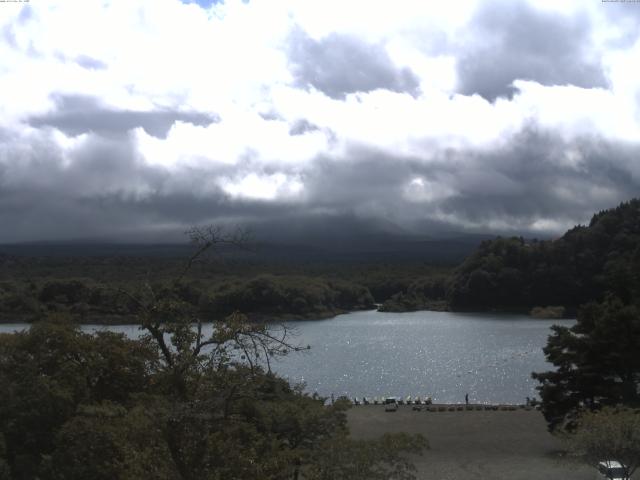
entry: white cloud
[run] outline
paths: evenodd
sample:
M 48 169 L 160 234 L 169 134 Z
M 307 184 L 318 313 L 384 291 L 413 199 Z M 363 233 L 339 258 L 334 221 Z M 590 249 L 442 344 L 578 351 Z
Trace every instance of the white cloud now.
M 230 201 L 297 202 L 320 208 L 308 194 L 323 158 L 349 166 L 354 148 L 384 156 L 389 168 L 407 173 L 387 190 L 388 198 L 367 198 L 366 189 L 358 190 L 360 205 L 343 204 L 342 209 L 385 208 L 384 203 L 432 204 L 464 198 L 471 184 L 475 195 L 514 194 L 516 173 L 493 170 L 486 156 L 505 148 L 524 130 L 534 127 L 563 139 L 556 158 L 543 161 L 585 175 L 595 160 L 578 144 L 586 137 L 619 143 L 631 152 L 640 135 L 640 75 L 633 67 L 640 62 L 640 41 L 618 42 L 629 31 L 610 18 L 602 5 L 547 1 L 528 2 L 535 11 L 547 12 L 534 21 L 546 22 L 550 13 L 584 28 L 589 68 L 599 64 L 610 85 L 598 88 L 516 77 L 513 96 L 489 101 L 479 95 L 460 94 L 459 59 L 479 45 L 500 40 L 501 30 L 479 39 L 475 25 L 478 6 L 501 8 L 502 3 L 465 0 L 454 2 L 399 2 L 275 0 L 269 2 L 232 0 L 205 9 L 175 0 L 52 0 L 26 4 L 4 4 L 0 14 L 0 179 L 15 188 L 28 184 L 36 189 L 56 189 L 75 174 L 90 177 L 82 187 L 74 185 L 79 195 L 93 197 L 129 193 L 138 199 L 164 194 L 228 195 Z M 382 72 L 397 70 L 418 82 L 419 92 L 368 84 L 363 90 L 330 96 L 294 78 L 291 53 L 296 31 L 315 41 L 311 46 L 322 49 L 322 40 L 333 34 L 332 48 L 340 48 L 341 39 L 350 39 L 354 51 L 389 55 L 376 68 Z M 138 126 L 117 138 L 95 131 L 76 136 L 48 124 L 35 125 L 32 118 L 59 112 L 64 106 L 55 99 L 66 95 L 96 98 L 104 108 L 134 112 L 197 112 L 216 116 L 216 122 L 201 126 L 177 118 L 163 139 Z M 115 173 L 90 174 L 82 168 L 86 149 L 99 148 L 106 164 L 125 154 L 129 164 L 119 163 Z M 435 209 L 419 214 L 458 225 L 499 228 L 504 219 L 461 220 L 459 213 Z M 594 178 L 588 196 L 598 203 L 613 201 L 610 185 Z M 537 218 L 534 210 L 523 222 L 534 230 L 553 229 L 567 219 Z M 639 170 L 628 157 L 607 159 L 611 171 L 623 170 L 636 180 Z M 50 162 L 58 180 L 38 180 L 34 165 Z M 579 182 L 556 193 L 564 201 L 584 185 Z M 357 88 L 359 67 L 355 58 L 348 88 Z M 513 158 L 511 162 L 525 170 L 533 160 Z M 472 183 L 468 175 L 487 170 Z M 440 169 L 432 176 L 419 169 Z M 335 185 L 350 184 L 346 179 L 336 179 Z M 505 65 L 494 64 L 489 67 L 498 71 Z M 349 191 L 335 198 L 352 198 Z M 553 57 L 533 60 L 553 62 Z
M 595 88 L 588 89 L 572 86 L 559 86 L 545 87 L 534 82 L 519 81 L 514 82 L 516 87 L 521 93 L 516 97 L 515 102 L 524 111 L 528 110 L 533 113 L 534 118 L 543 126 L 572 136 L 582 134 L 590 134 L 601 135 L 607 138 L 631 140 L 638 139 L 640 134 L 640 123 L 636 117 L 637 107 L 624 96 L 618 96 L 614 91 Z
M 422 177 L 415 177 L 406 184 L 403 192 L 405 197 L 408 202 L 421 203 L 431 202 L 454 196 L 456 193 L 454 189 L 443 183 L 435 181 Z
M 267 200 L 274 200 L 278 198 L 282 198 L 295 197 L 302 193 L 304 186 L 300 179 L 295 177 L 290 177 L 282 173 L 277 173 L 269 175 L 259 175 L 251 173 L 237 181 L 224 179 L 221 182 L 222 189 L 234 197 L 242 197 L 250 199 Z

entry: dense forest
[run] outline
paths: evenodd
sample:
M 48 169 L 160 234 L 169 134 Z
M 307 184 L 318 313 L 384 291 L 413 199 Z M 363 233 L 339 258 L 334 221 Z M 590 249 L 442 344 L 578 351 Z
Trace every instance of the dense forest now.
M 290 315 L 299 318 L 320 318 L 351 310 L 374 308 L 373 298 L 366 287 L 346 281 L 307 277 L 264 274 L 247 278 L 226 277 L 210 281 L 190 280 L 181 285 L 179 292 L 181 299 L 189 303 L 210 319 L 222 318 L 236 310 L 243 310 L 249 317 L 283 319 Z M 0 283 L 0 313 L 7 319 L 18 319 L 29 320 L 51 312 L 67 313 L 77 320 L 84 322 L 94 321 L 107 323 L 132 321 L 137 306 L 125 292 L 131 289 L 130 282 L 123 282 L 119 285 L 110 285 L 85 278 L 51 278 L 25 282 L 5 281 Z M 144 285 L 162 296 L 171 286 L 169 281 L 152 281 Z
M 339 400 L 325 407 L 323 398 L 308 395 L 269 371 L 267 358 L 298 350 L 282 333 L 251 322 L 237 313 L 215 324 L 210 338 L 193 329 L 191 308 L 175 296 L 165 297 L 143 307 L 138 320 L 147 334 L 135 341 L 111 332 L 83 333 L 63 315 L 49 315 L 24 332 L 0 335 L 0 478 L 10 480 L 51 479 L 155 479 L 162 480 L 300 479 L 332 480 L 337 478 L 410 480 L 415 478 L 407 454 L 419 454 L 427 445 L 423 437 L 392 433 L 375 440 L 353 440 L 349 435 L 345 412 L 351 403 Z
M 421 453 L 428 445 L 422 435 L 388 434 L 373 440 L 354 440 L 349 435 L 345 411 L 351 403 L 340 399 L 325 406 L 326 399 L 304 393 L 302 385 L 292 385 L 270 371 L 272 359 L 310 348 L 293 342 L 287 327 L 253 321 L 236 311 L 211 323 L 211 334 L 203 334 L 203 325 L 211 320 L 207 307 L 219 312 L 234 308 L 237 302 L 256 302 L 257 308 L 277 311 L 283 296 L 311 298 L 318 302 L 371 302 L 367 289 L 326 282 L 306 283 L 302 288 L 296 278 L 283 279 L 265 276 L 223 285 L 222 291 L 212 293 L 209 306 L 188 277 L 195 258 L 225 240 L 215 237 L 207 239 L 171 280 L 156 284 L 147 278 L 137 289 L 125 286 L 115 287 L 101 298 L 103 287 L 91 287 L 86 280 L 51 280 L 40 286 L 34 283 L 39 305 L 60 304 L 75 306 L 87 300 L 107 308 L 108 302 L 126 298 L 120 307 L 131 312 L 144 334 L 135 340 L 113 332 L 81 333 L 70 310 L 38 312 L 30 329 L 12 334 L 0 334 L 0 479 L 177 479 L 301 479 L 333 480 L 337 478 L 410 480 L 416 477 L 408 455 Z M 305 302 L 299 306 L 301 312 L 316 306 Z
M 348 311 L 375 308 L 375 304 L 400 296 L 411 298 L 428 294 L 443 297 L 444 283 L 452 267 L 432 266 L 421 263 L 338 264 L 309 262 L 301 263 L 270 263 L 262 261 L 239 261 L 223 256 L 203 259 L 193 265 L 180 287 L 181 297 L 210 319 L 222 318 L 238 309 L 253 319 L 311 319 L 324 318 Z M 139 256 L 139 249 L 127 254 L 115 255 L 110 250 L 104 257 L 99 250 L 81 249 L 82 256 L 71 251 L 56 255 L 46 255 L 47 249 L 40 248 L 37 256 L 0 253 L 0 321 L 29 321 L 49 313 L 66 313 L 79 322 L 123 323 L 132 322 L 137 307 L 124 292 L 148 287 L 159 294 L 171 287 L 175 277 L 182 269 L 191 250 L 185 248 L 162 251 L 160 255 Z
M 534 307 L 563 306 L 567 314 L 575 314 L 577 307 L 589 301 L 602 301 L 607 294 L 613 294 L 626 303 L 639 298 L 640 290 L 640 200 L 634 199 L 610 210 L 603 211 L 594 215 L 588 226 L 577 226 L 556 240 L 542 241 L 526 241 L 522 238 L 500 238 L 490 241 L 486 241 L 455 270 L 447 290 L 447 297 L 451 310 L 484 310 L 488 309 L 529 310 Z
M 595 214 L 589 225 L 573 228 L 557 241 L 526 244 L 515 240 L 495 242 L 483 245 L 478 253 L 461 267 L 457 274 L 459 290 L 452 300 L 468 307 L 493 302 L 497 305 L 556 305 L 576 309 L 576 323 L 570 326 L 554 326 L 544 351 L 547 361 L 556 368 L 550 371 L 533 373 L 533 378 L 537 380 L 542 409 L 550 430 L 562 430 L 579 436 L 589 435 L 584 426 L 591 412 L 627 412 L 630 420 L 623 435 L 612 435 L 613 421 L 597 442 L 613 447 L 611 458 L 619 458 L 634 469 L 638 464 L 638 431 L 631 430 L 640 407 L 640 364 L 638 354 L 640 333 L 640 200 L 632 200 L 613 209 Z M 510 303 L 503 293 L 509 283 L 504 277 L 504 271 L 510 272 L 511 282 L 519 282 L 521 290 L 512 290 L 514 298 Z M 472 280 L 473 276 L 486 278 L 496 290 L 481 298 L 482 286 Z M 502 262 L 503 269 L 492 270 L 490 265 Z
M 443 310 L 496 310 L 530 312 L 535 316 L 575 316 L 580 305 L 590 301 L 602 301 L 609 292 L 626 302 L 639 297 L 640 286 L 640 200 L 633 200 L 594 215 L 588 226 L 577 226 L 555 240 L 529 240 L 519 237 L 484 240 L 459 266 L 431 265 L 419 262 L 334 263 L 307 261 L 300 263 L 269 262 L 246 255 L 242 258 L 226 257 L 205 260 L 193 266 L 181 287 L 181 297 L 210 319 L 222 318 L 238 308 L 254 319 L 323 318 L 347 311 L 379 307 L 380 311 Z M 123 292 L 142 285 L 159 293 L 166 290 L 188 256 L 187 248 L 155 248 L 146 256 L 139 256 L 140 249 L 115 255 L 112 249 L 105 254 L 85 248 L 82 255 L 62 254 L 46 256 L 44 247 L 38 256 L 0 254 L 0 319 L 5 321 L 30 320 L 44 313 L 63 312 L 82 322 L 130 322 L 136 307 Z
M 530 312 L 533 316 L 575 316 L 580 305 L 593 301 L 601 301 L 610 293 L 627 303 L 640 298 L 640 200 L 634 199 L 615 208 L 594 214 L 588 226 L 576 226 L 556 240 L 526 240 L 522 237 L 498 238 L 481 242 L 478 248 L 451 272 L 432 273 L 415 279 L 386 298 L 380 310 L 389 311 L 405 311 L 427 309 L 469 310 L 473 311 L 496 310 Z

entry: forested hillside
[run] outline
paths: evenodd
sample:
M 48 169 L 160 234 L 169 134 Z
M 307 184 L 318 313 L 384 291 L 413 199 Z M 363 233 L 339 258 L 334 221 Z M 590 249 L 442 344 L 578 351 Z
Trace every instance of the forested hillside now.
M 392 297 L 396 305 L 399 297 L 414 308 L 417 297 L 434 294 L 444 299 L 445 285 L 452 267 L 439 265 L 433 266 L 418 261 L 412 262 L 381 260 L 374 263 L 353 263 L 318 261 L 291 262 L 267 261 L 259 256 L 233 257 L 228 250 L 213 257 L 201 259 L 193 265 L 180 288 L 182 298 L 210 319 L 223 317 L 238 309 L 253 319 L 315 319 L 328 317 L 346 311 L 374 308 L 374 302 L 381 303 Z M 149 246 L 148 256 L 142 247 L 113 246 L 79 246 L 77 251 L 70 246 L 9 248 L 1 245 L 0 252 L 0 322 L 29 321 L 49 313 L 66 313 L 78 322 L 123 323 L 131 322 L 138 308 L 125 293 L 143 287 L 162 295 L 184 268 L 192 248 Z
M 626 303 L 640 299 L 640 200 L 634 199 L 610 210 L 603 211 L 594 215 L 588 226 L 576 226 L 558 239 L 547 241 L 526 241 L 522 238 L 501 238 L 485 242 L 456 269 L 449 285 L 447 296 L 451 308 L 455 310 L 516 309 L 530 309 L 536 306 L 561 305 L 571 313 L 580 305 L 589 301 L 601 301 L 607 293 L 612 293 Z
M 271 360 L 311 347 L 296 343 L 288 327 L 256 322 L 237 312 L 211 322 L 221 311 L 237 309 L 240 302 L 249 311 L 259 310 L 279 313 L 283 305 L 294 303 L 301 312 L 355 302 L 372 302 L 367 289 L 344 283 L 290 277 L 263 276 L 235 282 L 228 280 L 214 288 L 187 276 L 196 259 L 226 240 L 210 229 L 200 237 L 196 252 L 174 278 L 161 280 L 148 275 L 136 289 L 131 278 L 128 285 L 92 284 L 93 280 L 56 279 L 40 285 L 28 277 L 25 282 L 32 298 L 37 298 L 32 327 L 0 338 L 0 480 L 62 479 L 239 479 L 415 479 L 409 456 L 419 454 L 429 445 L 421 435 L 387 434 L 374 441 L 350 438 L 345 411 L 351 403 L 340 398 L 325 407 L 325 398 L 304 393 L 304 385 L 293 385 L 271 372 Z M 134 310 L 133 322 L 139 324 L 143 335 L 135 340 L 107 330 L 91 334 L 81 332 L 71 315 L 78 304 L 109 309 L 110 301 L 117 301 L 112 309 Z
M 367 288 L 359 284 L 343 280 L 291 275 L 262 275 L 246 277 L 226 277 L 207 279 L 190 279 L 180 286 L 178 293 L 182 300 L 190 304 L 209 319 L 221 318 L 238 310 L 255 319 L 318 318 L 332 316 L 346 311 L 374 308 L 374 300 Z M 130 279 L 113 284 L 105 284 L 89 278 L 50 278 L 27 281 L 0 281 L 0 316 L 9 320 L 30 320 L 49 313 L 66 313 L 82 322 L 118 323 L 131 321 L 138 307 L 125 292 L 133 290 L 134 281 Z M 151 289 L 156 295 L 162 296 L 172 286 L 170 280 L 155 280 L 135 288 Z
M 594 215 L 588 226 L 577 226 L 555 240 L 536 241 L 517 237 L 486 240 L 453 271 L 445 266 L 434 266 L 417 261 L 412 263 L 380 261 L 366 264 L 311 262 L 282 264 L 242 260 L 207 261 L 194 266 L 181 288 L 184 299 L 210 318 L 224 317 L 237 309 L 256 319 L 321 318 L 347 311 L 374 307 L 374 302 L 382 304 L 383 311 L 407 311 L 424 309 L 529 311 L 535 307 L 562 306 L 566 315 L 574 315 L 581 304 L 601 300 L 610 292 L 627 304 L 640 297 L 640 201 L 635 199 Z M 120 322 L 135 314 L 136 308 L 121 290 L 129 290 L 136 285 L 147 285 L 159 293 L 167 288 L 185 260 L 184 249 L 171 255 L 142 257 L 122 255 L 47 256 L 0 255 L 0 318 L 6 321 L 27 320 L 52 311 L 69 313 L 79 321 Z

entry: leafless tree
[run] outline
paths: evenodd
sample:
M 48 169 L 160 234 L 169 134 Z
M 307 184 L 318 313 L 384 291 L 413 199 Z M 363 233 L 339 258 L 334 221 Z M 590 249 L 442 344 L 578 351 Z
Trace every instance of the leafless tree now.
M 260 365 L 271 371 L 271 358 L 287 355 L 289 352 L 309 349 L 292 343 L 293 333 L 287 326 L 250 322 L 241 312 L 235 312 L 223 320 L 211 321 L 211 333 L 204 334 L 205 322 L 194 306 L 183 300 L 175 293 L 183 284 L 186 277 L 197 261 L 223 247 L 246 248 L 250 237 L 248 232 L 242 228 L 228 231 L 219 226 L 193 227 L 186 232 L 196 249 L 187 260 L 181 271 L 171 283 L 171 287 L 157 293 L 149 281 L 145 282 L 142 292 L 137 294 L 121 290 L 137 307 L 137 317 L 143 330 L 147 331 L 147 339 L 155 343 L 161 352 L 162 360 L 168 369 L 173 371 L 178 392 L 186 387 L 185 375 L 192 375 L 205 368 L 228 366 L 236 362 L 248 364 L 252 372 Z

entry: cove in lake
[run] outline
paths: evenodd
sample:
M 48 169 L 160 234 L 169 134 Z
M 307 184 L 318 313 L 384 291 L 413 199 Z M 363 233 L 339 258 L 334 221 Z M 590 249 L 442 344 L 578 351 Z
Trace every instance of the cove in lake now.
M 467 392 L 470 402 L 497 403 L 524 403 L 526 397 L 536 397 L 536 383 L 531 377 L 531 372 L 551 369 L 542 352 L 553 324 L 573 325 L 574 320 L 542 320 L 520 315 L 440 312 L 426 311 L 404 313 L 385 313 L 374 311 L 360 311 L 318 321 L 292 321 L 284 323 L 297 331 L 296 343 L 311 346 L 311 350 L 292 354 L 272 363 L 273 370 L 293 382 L 305 382 L 307 391 L 326 396 L 383 396 L 430 395 L 435 403 L 462 403 Z M 141 333 L 136 325 L 103 326 L 99 325 L 83 325 L 82 330 L 89 332 L 104 329 L 121 332 L 135 338 Z M 27 323 L 0 325 L 0 333 L 28 327 Z

